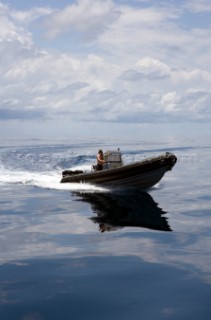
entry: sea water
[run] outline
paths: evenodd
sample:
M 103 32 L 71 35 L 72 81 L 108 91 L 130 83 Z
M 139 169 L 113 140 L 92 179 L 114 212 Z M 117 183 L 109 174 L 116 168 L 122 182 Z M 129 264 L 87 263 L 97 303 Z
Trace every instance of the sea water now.
M 174 138 L 160 141 L 81 140 L 69 141 L 21 140 L 2 141 L 0 149 L 0 311 L 0 320 L 16 320 L 117 319 L 175 319 L 208 320 L 211 316 L 211 179 L 211 145 L 209 139 L 201 141 Z M 84 183 L 60 184 L 62 169 L 81 169 L 88 172 L 94 163 L 98 149 L 118 149 L 122 151 L 124 164 L 138 161 L 167 151 L 175 153 L 178 160 L 172 171 L 167 172 L 161 182 L 147 192 L 137 191 L 119 191 Z

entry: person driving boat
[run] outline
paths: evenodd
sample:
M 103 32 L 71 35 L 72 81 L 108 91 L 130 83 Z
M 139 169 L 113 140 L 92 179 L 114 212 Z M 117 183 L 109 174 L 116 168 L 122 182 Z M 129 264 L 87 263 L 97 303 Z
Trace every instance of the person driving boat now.
M 97 157 L 97 170 L 103 170 L 103 164 L 107 162 L 104 160 L 103 150 L 102 152 L 101 148 L 98 152 Z

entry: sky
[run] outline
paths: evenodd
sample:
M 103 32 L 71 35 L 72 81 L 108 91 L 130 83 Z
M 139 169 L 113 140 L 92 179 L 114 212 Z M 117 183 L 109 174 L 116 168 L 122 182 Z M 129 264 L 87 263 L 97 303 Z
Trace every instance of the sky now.
M 1 137 L 63 137 L 121 135 L 135 137 L 152 131 L 156 137 L 157 130 L 165 135 L 171 130 L 197 134 L 200 130 L 207 134 L 211 133 L 211 66 L 210 62 L 211 52 L 211 0 L 83 0 L 46 0 L 11 0 L 0 2 L 0 133 Z

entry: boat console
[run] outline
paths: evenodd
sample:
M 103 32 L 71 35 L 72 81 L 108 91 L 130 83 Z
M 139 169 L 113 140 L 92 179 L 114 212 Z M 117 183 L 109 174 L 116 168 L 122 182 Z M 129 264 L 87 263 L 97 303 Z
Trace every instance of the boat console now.
M 118 148 L 118 151 L 106 151 L 104 154 L 104 159 L 106 162 L 103 167 L 103 169 L 113 169 L 121 167 L 123 165 L 122 162 L 122 157 L 121 153 Z

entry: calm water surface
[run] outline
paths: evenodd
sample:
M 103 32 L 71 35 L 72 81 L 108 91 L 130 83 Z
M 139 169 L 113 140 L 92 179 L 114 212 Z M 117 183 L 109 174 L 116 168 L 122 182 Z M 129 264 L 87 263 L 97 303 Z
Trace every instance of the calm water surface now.
M 2 143 L 0 150 L 0 241 L 0 320 L 13 320 L 120 319 L 176 319 L 207 320 L 211 318 L 211 177 L 211 146 L 208 138 L 202 142 L 175 139 L 160 143 L 153 141 L 106 142 L 96 141 L 57 142 L 53 141 L 11 141 Z M 62 169 L 73 168 L 81 168 L 88 170 L 95 160 L 95 155 L 99 147 L 105 149 L 121 147 L 124 162 L 127 163 L 167 151 L 174 152 L 178 157 L 178 162 L 172 171 L 168 172 L 160 183 L 148 192 L 120 192 L 82 184 L 63 185 L 59 183 Z

